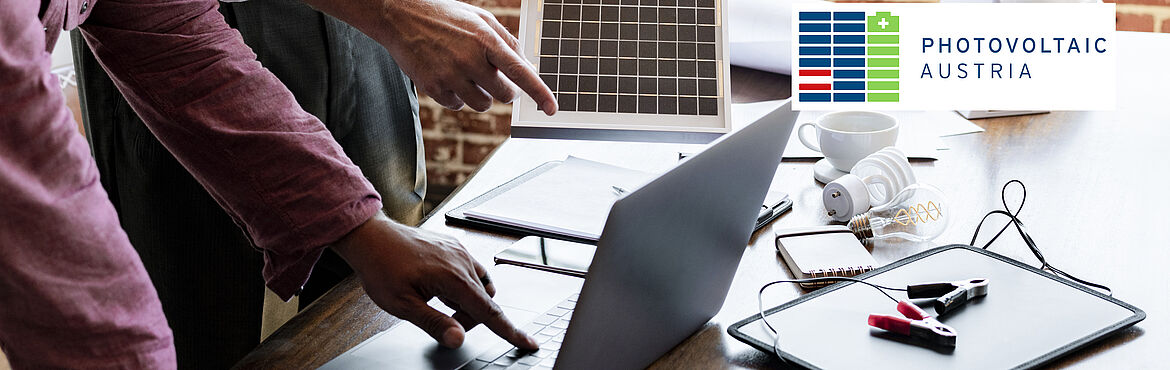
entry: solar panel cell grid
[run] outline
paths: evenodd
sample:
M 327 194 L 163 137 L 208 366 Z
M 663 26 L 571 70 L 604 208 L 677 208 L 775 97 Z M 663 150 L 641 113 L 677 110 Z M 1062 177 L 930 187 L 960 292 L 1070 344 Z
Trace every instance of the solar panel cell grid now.
M 543 81 L 554 89 L 561 111 L 580 112 L 612 112 L 680 115 L 718 115 L 720 100 L 720 59 L 716 43 L 720 32 L 715 0 L 544 0 L 541 6 L 538 49 L 539 70 Z

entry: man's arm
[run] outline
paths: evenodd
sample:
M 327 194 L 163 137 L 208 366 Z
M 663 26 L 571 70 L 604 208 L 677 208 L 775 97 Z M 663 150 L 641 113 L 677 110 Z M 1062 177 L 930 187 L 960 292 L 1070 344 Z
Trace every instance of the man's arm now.
M 81 30 L 98 60 L 138 114 L 156 136 L 244 229 L 253 242 L 265 254 L 265 277 L 272 290 L 286 300 L 300 288 L 326 245 L 334 244 L 361 277 L 372 299 L 389 312 L 421 327 L 445 345 L 453 347 L 462 344 L 463 323 L 484 322 L 504 338 L 521 347 L 534 348 L 535 344 L 500 315 L 487 289 L 477 278 L 486 275 L 458 243 L 392 222 L 379 214 L 381 203 L 376 192 L 317 119 L 302 110 L 287 89 L 255 60 L 255 56 L 243 43 L 240 35 L 225 24 L 213 0 L 102 0 Z M 424 303 L 437 295 L 463 313 L 442 321 Z
M 382 206 L 378 194 L 317 119 L 300 108 L 289 91 L 257 61 L 238 33 L 225 24 L 215 1 L 201 0 L 159 1 L 105 0 L 97 2 L 81 31 L 101 65 L 109 72 L 112 80 L 151 131 L 242 228 L 265 256 L 264 276 L 270 288 L 285 300 L 300 290 L 323 249 L 372 216 Z
M 481 113 L 491 107 L 493 97 L 498 101 L 508 103 L 516 98 L 517 86 L 534 99 L 538 107 L 548 115 L 556 113 L 557 104 L 551 91 L 538 76 L 533 66 L 520 56 L 518 40 L 488 12 L 474 6 L 454 0 L 304 0 L 308 4 L 354 26 L 384 46 L 407 75 L 424 91 L 438 102 L 450 109 L 459 109 L 465 104 Z
M 172 335 L 146 271 L 118 223 L 118 218 L 98 180 L 98 172 L 88 148 L 65 105 L 57 81 L 50 73 L 45 34 L 37 17 L 39 1 L 7 1 L 0 9 L 0 208 L 0 344 L 14 368 L 172 368 L 176 365 Z

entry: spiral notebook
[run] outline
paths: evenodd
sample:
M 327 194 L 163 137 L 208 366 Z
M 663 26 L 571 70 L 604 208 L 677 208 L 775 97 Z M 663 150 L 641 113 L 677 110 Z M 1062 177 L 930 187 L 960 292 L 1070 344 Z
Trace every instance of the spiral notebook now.
M 798 279 L 821 277 L 851 277 L 877 268 L 877 262 L 847 227 L 834 225 L 780 230 L 776 232 L 776 248 L 793 274 Z M 803 288 L 815 288 L 835 283 L 830 281 L 815 283 L 800 283 Z

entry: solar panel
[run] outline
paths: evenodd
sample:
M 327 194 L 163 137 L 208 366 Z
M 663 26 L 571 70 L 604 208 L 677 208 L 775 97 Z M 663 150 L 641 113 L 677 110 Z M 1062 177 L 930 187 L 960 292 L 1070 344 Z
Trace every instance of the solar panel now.
M 726 133 L 730 123 L 726 118 L 729 106 L 726 57 L 725 0 L 533 0 L 523 2 L 521 28 L 521 46 L 526 58 L 536 66 L 542 80 L 553 90 L 560 112 L 551 118 L 538 111 L 531 99 L 526 97 L 517 103 L 513 115 L 513 127 L 552 127 Z

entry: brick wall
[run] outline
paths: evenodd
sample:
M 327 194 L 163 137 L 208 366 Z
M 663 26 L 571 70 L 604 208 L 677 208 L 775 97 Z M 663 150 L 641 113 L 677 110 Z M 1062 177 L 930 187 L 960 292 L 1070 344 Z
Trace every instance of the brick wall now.
M 1117 31 L 1137 31 L 1170 33 L 1170 0 L 1104 0 L 1110 3 L 1116 3 L 1117 15 Z
M 497 104 L 488 112 L 478 113 L 466 108 L 461 111 L 448 111 L 427 97 L 420 97 L 420 110 L 427 161 L 427 172 L 429 184 L 428 199 L 435 203 L 440 201 L 471 174 L 494 148 L 504 141 L 509 134 L 511 106 Z M 1129 31 L 1153 31 L 1170 33 L 1170 0 L 1104 0 L 1117 3 L 1117 29 Z M 466 2 L 486 9 L 495 14 L 502 24 L 514 34 L 518 32 L 521 0 L 466 0 Z M 933 1 L 929 0 L 900 0 L 905 1 Z
M 425 150 L 428 182 L 428 199 L 434 201 L 443 199 L 452 190 L 467 179 L 493 150 L 508 137 L 510 127 L 511 105 L 496 104 L 488 112 L 480 113 L 466 108 L 459 111 L 449 111 L 428 97 L 420 97 L 420 117 Z

